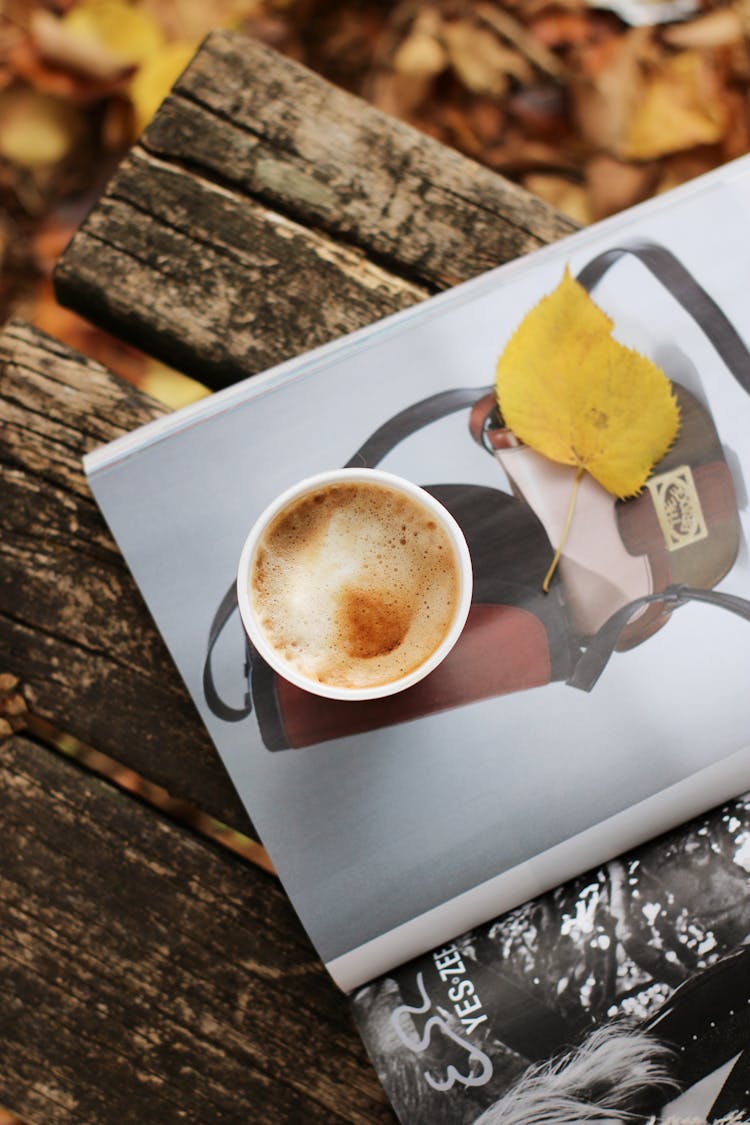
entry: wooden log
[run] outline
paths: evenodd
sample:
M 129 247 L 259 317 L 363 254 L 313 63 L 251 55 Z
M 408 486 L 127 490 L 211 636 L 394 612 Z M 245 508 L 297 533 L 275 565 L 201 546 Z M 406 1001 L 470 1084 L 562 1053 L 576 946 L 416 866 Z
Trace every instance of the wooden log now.
M 104 369 L 18 321 L 0 336 L 0 550 L 0 646 L 6 671 L 21 677 L 30 710 L 181 797 L 245 833 L 253 829 L 89 490 L 81 464 L 83 453 L 165 412 L 162 407 Z
M 114 332 L 213 387 L 224 386 L 569 233 L 574 225 L 536 198 L 474 162 L 384 114 L 253 40 L 220 30 L 209 37 L 64 254 L 55 274 L 59 300 Z
M 275 879 L 175 825 L 27 738 L 15 737 L 0 745 L 0 814 L 7 839 L 0 868 L 0 1033 L 0 1102 L 30 1120 L 54 1124 L 232 1122 L 382 1125 L 395 1121 L 351 1021 L 346 1000 L 328 978 Z

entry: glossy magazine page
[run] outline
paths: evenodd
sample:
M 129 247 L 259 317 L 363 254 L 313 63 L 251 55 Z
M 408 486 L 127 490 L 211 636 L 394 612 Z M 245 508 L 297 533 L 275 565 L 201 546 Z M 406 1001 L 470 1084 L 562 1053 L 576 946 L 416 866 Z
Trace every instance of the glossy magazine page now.
M 249 813 L 312 940 L 340 986 L 347 990 L 740 791 L 750 785 L 750 701 L 745 672 L 750 641 L 747 481 L 750 477 L 750 305 L 750 162 L 743 160 L 663 197 L 142 429 L 86 458 L 92 488 Z M 304 476 L 349 464 L 386 469 L 427 487 L 455 516 L 467 536 L 474 568 L 474 598 L 467 627 L 449 658 L 421 684 L 385 700 L 353 704 L 323 700 L 290 686 L 247 649 L 235 604 L 234 580 L 243 542 L 255 518 L 276 495 Z M 672 383 L 683 421 L 678 438 L 639 497 L 622 505 L 588 479 L 583 482 L 561 565 L 547 595 L 541 585 L 560 534 L 561 500 L 570 496 L 570 472 L 506 440 L 492 391 L 497 359 L 525 313 L 558 285 L 567 266 L 613 321 L 615 338 L 659 363 Z

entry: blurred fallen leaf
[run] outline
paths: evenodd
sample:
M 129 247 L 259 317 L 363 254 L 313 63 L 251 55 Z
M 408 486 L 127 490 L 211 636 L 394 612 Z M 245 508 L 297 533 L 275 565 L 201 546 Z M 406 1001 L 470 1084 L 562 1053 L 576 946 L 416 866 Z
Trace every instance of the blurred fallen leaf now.
M 500 7 L 485 3 L 479 3 L 476 9 L 478 17 L 492 28 L 517 49 L 532 64 L 552 77 L 560 80 L 564 77 L 566 68 L 536 33 L 528 28 L 510 12 Z
M 676 48 L 713 48 L 740 43 L 744 37 L 743 21 L 739 8 L 735 7 L 717 9 L 683 24 L 675 24 L 664 29 L 663 36 L 665 42 Z
M 69 42 L 76 42 L 81 50 L 87 48 L 93 52 L 98 52 L 107 64 L 117 63 L 121 66 L 137 65 L 162 48 L 164 37 L 155 19 L 139 7 L 124 0 L 84 0 L 71 8 L 59 22 Z
M 545 201 L 581 225 L 586 225 L 592 221 L 591 208 L 586 187 L 575 183 L 563 176 L 546 173 L 530 173 L 523 177 L 523 187 Z
M 77 105 L 87 106 L 100 102 L 122 85 L 123 77 L 121 73 L 114 79 L 98 79 L 55 63 L 44 57 L 34 38 L 30 35 L 14 46 L 9 58 L 8 66 L 15 77 L 23 79 L 37 90 L 70 101 Z
M 140 0 L 139 8 L 157 23 L 168 40 L 199 39 L 218 26 L 239 28 L 245 20 L 267 18 L 269 6 L 266 0 L 213 0 L 209 3 L 205 0 Z
M 580 170 L 578 160 L 570 157 L 557 145 L 550 141 L 527 137 L 522 130 L 510 127 L 505 130 L 501 143 L 487 150 L 484 159 L 495 170 L 524 182 L 528 174 L 538 172 L 554 175 L 576 176 Z
M 657 182 L 653 194 L 657 195 L 670 190 L 698 176 L 706 173 L 716 166 L 716 158 L 711 149 L 703 148 L 687 153 L 678 153 L 667 157 L 660 163 Z
M 658 70 L 646 81 L 635 106 L 618 154 L 632 160 L 647 160 L 700 145 L 711 144 L 720 140 L 728 120 L 728 112 L 714 68 L 704 55 L 696 51 L 686 51 L 666 59 Z
M 644 200 L 653 194 L 657 180 L 657 171 L 651 164 L 634 164 L 618 160 L 606 154 L 599 154 L 587 162 L 586 169 L 586 181 L 590 203 L 591 220 L 596 220 L 608 216 Z
M 570 86 L 572 100 L 574 124 L 583 140 L 595 149 L 620 156 L 623 141 L 641 95 L 643 84 L 643 56 L 649 49 L 648 32 L 637 30 L 626 35 L 604 41 L 587 50 L 582 59 L 583 66 Z
M 102 43 L 67 26 L 64 20 L 57 18 L 47 11 L 40 9 L 34 12 L 32 22 L 32 39 L 42 58 L 47 62 L 64 69 L 69 69 L 98 81 L 111 82 L 124 78 L 133 68 L 134 64 L 113 53 Z
M 511 76 L 522 82 L 530 81 L 534 73 L 527 60 L 517 51 L 503 45 L 495 33 L 477 26 L 466 20 L 444 22 L 442 34 L 452 67 L 467 89 L 478 94 L 501 95 L 506 89 Z
M 77 110 L 68 103 L 31 89 L 16 87 L 0 92 L 0 156 L 22 168 L 33 169 L 58 163 L 68 155 L 83 129 L 83 121 Z
M 139 380 L 140 388 L 172 409 L 177 409 L 210 395 L 210 390 L 199 382 L 149 357 L 145 369 Z
M 195 54 L 198 44 L 191 42 L 174 42 L 165 45 L 156 53 L 152 55 L 143 62 L 130 82 L 129 90 L 135 115 L 135 125 L 136 133 L 140 133 L 146 126 L 174 83 Z
M 447 51 L 435 34 L 422 28 L 417 23 L 407 38 L 400 44 L 393 58 L 393 68 L 397 73 L 417 76 L 421 78 L 432 78 L 448 67 L 449 60 Z

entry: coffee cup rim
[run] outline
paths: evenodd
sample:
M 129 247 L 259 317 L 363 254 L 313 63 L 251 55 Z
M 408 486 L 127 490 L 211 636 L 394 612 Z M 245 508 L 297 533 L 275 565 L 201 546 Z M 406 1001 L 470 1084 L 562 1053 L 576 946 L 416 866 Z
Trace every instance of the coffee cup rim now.
M 236 585 L 239 612 L 245 633 L 260 656 L 282 677 L 299 688 L 325 698 L 354 701 L 375 699 L 395 694 L 422 680 L 442 662 L 454 646 L 463 630 L 470 608 L 473 590 L 473 571 L 470 553 L 462 530 L 450 512 L 425 489 L 406 478 L 383 470 L 364 468 L 347 468 L 321 472 L 301 479 L 283 491 L 265 507 L 253 524 L 244 542 L 238 563 Z M 404 493 L 430 510 L 440 522 L 451 540 L 458 566 L 459 590 L 456 609 L 452 622 L 442 641 L 425 661 L 406 675 L 387 683 L 368 687 L 352 688 L 321 683 L 300 673 L 288 664 L 268 642 L 251 601 L 249 580 L 256 549 L 267 527 L 277 514 L 293 501 L 321 487 L 340 482 L 364 482 L 377 483 Z

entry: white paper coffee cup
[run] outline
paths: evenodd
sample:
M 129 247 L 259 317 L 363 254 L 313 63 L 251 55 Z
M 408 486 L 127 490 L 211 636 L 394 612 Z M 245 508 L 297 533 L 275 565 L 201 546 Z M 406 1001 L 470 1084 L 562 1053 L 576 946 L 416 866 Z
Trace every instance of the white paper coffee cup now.
M 250 641 L 258 653 L 276 672 L 295 685 L 314 694 L 328 698 L 346 700 L 369 700 L 395 694 L 420 681 L 438 666 L 454 646 L 464 627 L 471 603 L 473 580 L 471 559 L 464 535 L 456 521 L 443 505 L 422 488 L 404 478 L 381 470 L 351 468 L 329 471 L 306 478 L 284 491 L 261 513 L 248 534 L 241 553 L 237 577 L 237 596 L 242 622 Z M 292 664 L 272 641 L 258 613 L 251 586 L 258 550 L 269 528 L 285 509 L 292 508 L 308 494 L 320 493 L 335 484 L 348 482 L 375 485 L 404 496 L 416 504 L 441 528 L 453 554 L 458 587 L 452 614 L 439 643 L 423 660 L 405 674 L 382 683 L 355 687 L 329 683 L 302 672 Z

